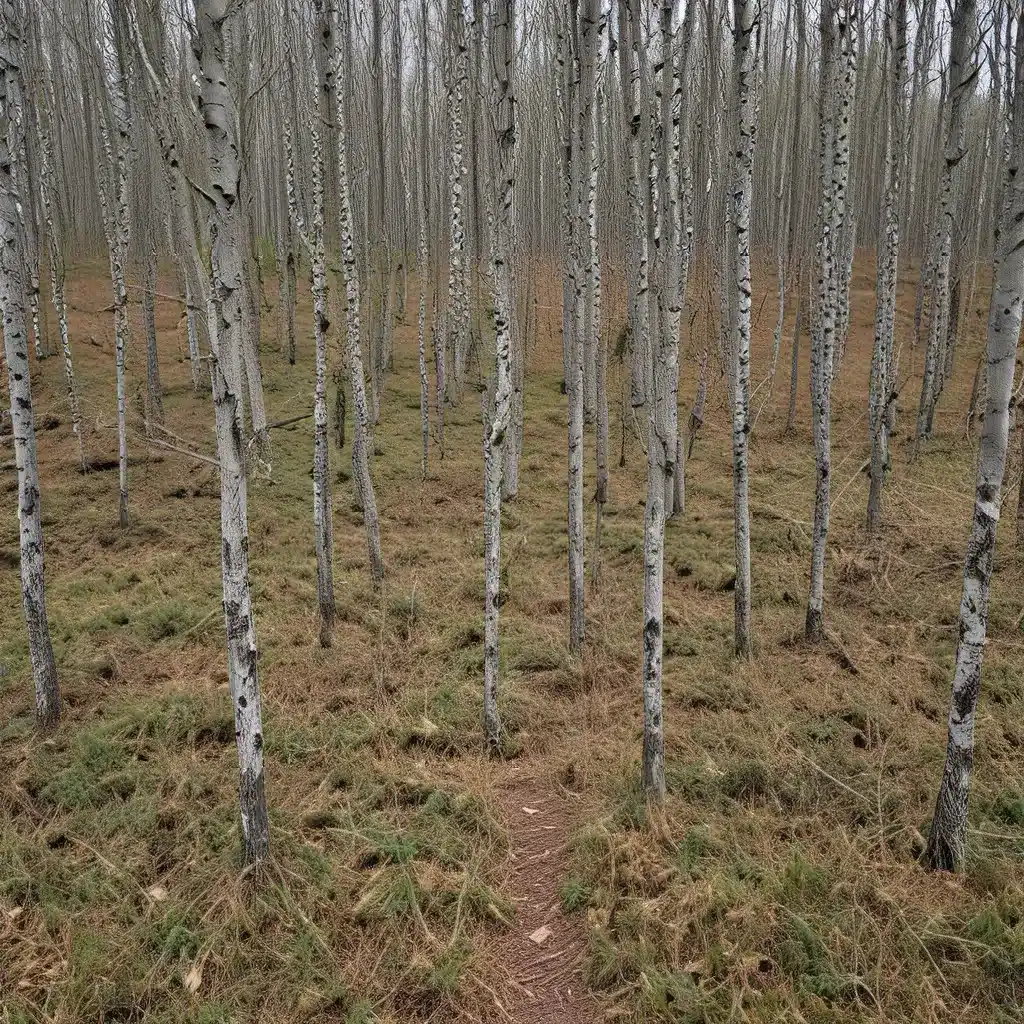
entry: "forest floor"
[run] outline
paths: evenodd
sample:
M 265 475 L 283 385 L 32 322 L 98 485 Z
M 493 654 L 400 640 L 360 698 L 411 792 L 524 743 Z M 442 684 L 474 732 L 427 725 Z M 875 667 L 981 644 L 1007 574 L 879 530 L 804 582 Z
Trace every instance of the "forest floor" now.
M 130 529 L 119 531 L 109 282 L 99 261 L 70 275 L 72 339 L 94 472 L 79 473 L 58 357 L 33 366 L 46 543 L 47 601 L 66 708 L 56 737 L 36 737 L 19 587 L 14 475 L 6 447 L 0 482 L 8 503 L 0 539 L 0 1022 L 313 1022 L 776 1021 L 981 1022 L 1024 1020 L 1024 573 L 1012 540 L 1020 459 L 1014 458 L 997 555 L 978 729 L 968 868 L 960 877 L 927 873 L 916 863 L 939 781 L 975 455 L 965 417 L 986 314 L 980 296 L 930 443 L 911 459 L 919 376 L 904 387 L 882 531 L 866 535 L 866 401 L 874 308 L 870 257 L 857 264 L 850 343 L 836 386 L 826 616 L 832 639 L 818 648 L 802 641 L 815 484 L 804 355 L 796 431 L 785 435 L 791 309 L 774 394 L 757 423 L 750 450 L 755 658 L 739 664 L 732 655 L 733 565 L 731 454 L 723 381 L 714 374 L 706 421 L 687 469 L 687 509 L 666 530 L 665 698 L 667 802 L 649 811 L 638 792 L 644 455 L 621 411 L 622 368 L 609 352 L 613 465 L 599 588 L 587 586 L 587 654 L 567 657 L 566 435 L 556 273 L 544 276 L 538 336 L 530 347 L 520 496 L 503 510 L 502 703 L 508 757 L 486 757 L 480 730 L 482 655 L 482 431 L 479 394 L 470 388 L 448 416 L 444 459 L 434 441 L 429 479 L 420 481 L 414 292 L 397 336 L 373 464 L 387 577 L 381 596 L 371 590 L 362 522 L 352 503 L 349 448 L 333 450 L 338 625 L 333 648 L 318 647 L 311 503 L 312 420 L 272 431 L 272 474 L 250 480 L 250 554 L 264 700 L 272 862 L 256 876 L 240 873 L 236 766 L 220 599 L 218 480 L 210 463 L 146 445 L 140 423 L 146 352 L 139 323 L 130 349 Z M 167 427 L 206 454 L 215 455 L 210 396 L 192 393 L 177 303 L 161 299 L 157 311 Z M 271 421 L 310 412 L 313 370 L 308 295 L 301 295 L 298 365 L 290 368 L 277 346 L 275 313 L 265 313 L 262 361 Z M 774 286 L 765 274 L 754 335 L 753 382 L 763 380 L 770 357 Z M 680 419 L 686 423 L 703 342 L 700 316 L 684 324 Z M 900 334 L 912 334 L 913 277 L 902 278 Z M 622 324 L 622 303 L 609 302 L 610 351 Z M 587 495 L 593 494 L 593 440 L 588 430 Z M 922 363 L 904 343 L 903 374 Z

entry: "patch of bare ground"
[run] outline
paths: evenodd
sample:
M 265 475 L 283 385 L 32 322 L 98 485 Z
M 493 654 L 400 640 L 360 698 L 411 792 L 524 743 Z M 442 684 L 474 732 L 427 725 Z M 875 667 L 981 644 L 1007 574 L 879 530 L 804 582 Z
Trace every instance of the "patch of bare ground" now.
M 512 927 L 494 943 L 494 956 L 510 982 L 505 1007 L 511 1020 L 519 1024 L 585 1024 L 598 1018 L 602 1006 L 586 986 L 583 974 L 586 945 L 586 924 L 581 915 L 564 913 L 560 890 L 567 873 L 567 849 L 571 833 L 577 824 L 565 799 L 531 776 L 529 768 L 510 765 L 508 780 L 498 796 L 510 837 L 509 872 L 505 889 L 516 910 Z

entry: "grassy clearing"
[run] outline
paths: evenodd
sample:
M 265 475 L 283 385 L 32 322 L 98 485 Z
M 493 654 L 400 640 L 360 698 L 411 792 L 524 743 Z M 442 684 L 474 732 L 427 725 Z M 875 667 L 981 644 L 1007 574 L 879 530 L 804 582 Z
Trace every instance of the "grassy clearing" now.
M 689 466 L 686 515 L 670 524 L 666 541 L 665 689 L 669 800 L 651 815 L 637 794 L 644 458 L 627 425 L 624 467 L 616 466 L 605 520 L 602 587 L 588 591 L 588 654 L 577 664 L 566 657 L 565 422 L 557 325 L 544 319 L 530 361 L 521 496 L 503 512 L 502 712 L 511 762 L 487 760 L 480 737 L 482 521 L 479 402 L 471 391 L 448 418 L 448 449 L 420 482 L 414 324 L 401 327 L 374 460 L 388 583 L 379 597 L 369 588 L 363 528 L 351 502 L 348 452 L 333 451 L 338 628 L 332 649 L 317 648 L 308 421 L 274 432 L 274 477 L 251 482 L 251 561 L 265 705 L 273 861 L 259 885 L 239 874 L 233 738 L 220 613 L 217 482 L 208 466 L 131 441 L 131 529 L 116 530 L 116 472 L 75 473 L 76 443 L 63 423 L 40 433 L 51 624 L 68 710 L 56 740 L 41 742 L 31 732 L 31 693 L 17 586 L 17 533 L 11 516 L 0 527 L 0 608 L 11 627 L 0 638 L 0 964 L 6 1021 L 435 1021 L 504 1019 L 497 1005 L 515 986 L 491 950 L 514 916 L 505 885 L 509 840 L 498 797 L 514 763 L 566 795 L 578 818 L 559 898 L 588 928 L 587 978 L 624 1021 L 1019 1021 L 1024 950 L 1024 797 L 1020 604 L 1022 573 L 1006 536 L 1000 544 L 984 676 L 969 869 L 961 879 L 927 875 L 916 865 L 941 766 L 974 457 L 962 428 L 978 341 L 977 316 L 951 392 L 942 397 L 936 442 L 914 463 L 900 436 L 881 537 L 865 537 L 864 410 L 873 296 L 864 271 L 854 284 L 854 331 L 834 399 L 833 518 L 826 596 L 834 643 L 815 649 L 802 643 L 814 471 L 804 382 L 797 433 L 786 438 L 783 378 L 754 435 L 751 459 L 756 660 L 740 665 L 731 657 L 733 560 L 729 439 L 721 381 L 712 384 L 707 421 Z M 117 453 L 107 317 L 76 312 L 72 324 L 92 456 L 107 461 Z M 174 306 L 158 303 L 168 423 L 207 453 L 214 448 L 208 397 L 192 395 Z M 271 341 L 262 352 L 270 418 L 294 417 L 310 408 L 312 365 L 307 303 L 302 306 L 299 365 L 291 369 Z M 51 359 L 34 376 L 39 415 L 62 417 L 61 367 Z M 78 310 L 106 303 L 103 267 L 73 277 L 70 299 Z M 682 402 L 689 407 L 702 331 L 700 317 L 684 343 Z M 755 325 L 755 367 L 766 366 L 772 315 Z M 901 426 L 912 421 L 914 379 L 902 401 Z M 132 351 L 129 379 L 143 380 L 143 352 Z M 608 289 L 613 326 L 621 317 L 621 299 Z M 615 405 L 611 432 L 616 453 L 623 433 Z

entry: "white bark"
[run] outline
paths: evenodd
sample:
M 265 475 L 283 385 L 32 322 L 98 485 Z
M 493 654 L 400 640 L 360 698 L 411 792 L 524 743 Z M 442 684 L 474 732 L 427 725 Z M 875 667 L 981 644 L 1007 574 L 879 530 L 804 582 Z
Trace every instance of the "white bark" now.
M 16 11 L 11 0 L 3 0 L 0 42 L 0 299 L 17 475 L 21 589 L 35 692 L 36 719 L 42 730 L 56 728 L 60 714 L 60 690 L 49 631 L 45 600 L 44 558 L 39 485 L 22 278 L 23 256 L 19 243 L 19 184 L 24 178 L 24 136 L 19 77 L 22 42 L 17 37 Z
M 382 585 L 384 574 L 376 501 L 369 465 L 369 434 L 370 426 L 360 341 L 360 292 L 354 234 L 347 146 L 347 124 L 343 88 L 337 88 L 337 129 L 339 189 L 339 233 L 343 271 L 346 290 L 346 310 L 347 344 L 354 409 L 353 474 L 366 528 L 371 578 L 375 589 Z M 343 63 L 344 52 L 338 41 L 336 56 L 340 78 L 349 70 Z M 340 16 L 337 0 L 331 0 L 336 25 Z M 342 33 L 335 31 L 336 40 L 340 40 Z
M 889 462 L 888 406 L 895 383 L 893 372 L 896 296 L 899 244 L 899 212 L 901 200 L 901 162 L 896 148 L 903 143 L 905 123 L 906 33 L 907 0 L 887 0 L 885 18 L 885 44 L 889 67 L 887 87 L 889 91 L 886 113 L 882 228 L 884 235 L 877 256 L 875 334 L 871 371 L 868 418 L 871 449 L 867 523 L 869 530 L 878 526 L 881 514 L 881 492 Z
M 978 26 L 976 0 L 956 0 L 952 13 L 949 66 L 948 114 L 940 174 L 937 220 L 935 231 L 934 302 L 931 314 L 916 432 L 918 442 L 931 436 L 935 407 L 944 385 L 945 350 L 949 333 L 950 295 L 953 225 L 956 208 L 954 196 L 954 175 L 967 152 L 965 144 L 965 118 L 978 79 L 978 67 L 974 60 Z
M 429 191 L 427 182 L 430 111 L 428 65 L 428 13 L 427 0 L 421 0 L 420 18 L 419 117 L 420 136 L 418 141 L 416 174 L 417 184 L 416 202 L 417 216 L 417 275 L 419 284 L 418 333 L 418 350 L 420 385 L 421 431 L 422 454 L 421 459 L 421 473 L 423 480 L 427 479 L 429 462 L 429 383 L 426 360 L 425 331 L 427 292 L 430 271 L 427 235 L 429 216 Z
M 585 641 L 583 457 L 585 280 L 584 271 L 588 241 L 586 190 L 594 153 L 593 113 L 596 91 L 596 65 L 599 37 L 603 23 L 598 0 L 583 0 L 581 7 L 574 9 L 578 26 L 575 37 L 579 39 L 579 52 L 574 54 L 574 69 L 567 99 L 570 105 L 571 158 L 567 162 L 571 177 L 571 220 L 569 242 L 569 278 L 571 282 L 571 324 L 567 388 L 568 400 L 568 531 L 569 553 L 569 649 L 572 654 L 581 654 Z
M 331 646 L 336 609 L 333 576 L 333 514 L 328 431 L 327 389 L 327 333 L 329 326 L 327 311 L 327 274 L 325 241 L 323 171 L 323 155 L 319 132 L 310 125 L 312 152 L 312 221 L 308 233 L 296 196 L 291 129 L 290 123 L 286 123 L 284 133 L 286 155 L 288 206 L 297 231 L 309 253 L 311 262 L 315 356 L 313 482 L 313 517 L 321 648 Z
M 446 347 L 451 360 L 450 399 L 454 400 L 461 391 L 465 373 L 469 342 L 470 318 L 464 195 L 467 169 L 464 158 L 465 133 L 463 114 L 463 104 L 467 75 L 468 49 L 465 36 L 466 30 L 461 0 L 450 4 L 449 17 L 451 35 L 447 100 L 447 112 L 449 124 L 449 188 L 450 198 L 449 267 L 447 323 L 448 335 Z
M 679 140 L 676 104 L 676 69 L 672 50 L 675 33 L 674 5 L 668 1 L 661 5 L 661 143 L 652 166 L 652 188 L 660 184 L 662 221 L 655 234 L 655 270 L 658 330 L 650 335 L 658 343 L 653 365 L 653 385 L 648 413 L 647 459 L 648 465 L 644 544 L 643 659 L 643 741 L 642 788 L 648 799 L 661 803 L 665 794 L 662 697 L 664 533 L 668 502 L 673 499 L 672 476 L 678 450 L 673 432 L 676 417 L 671 409 L 678 384 L 678 353 L 680 262 L 679 253 L 680 222 L 677 189 Z M 666 246 L 666 253 L 659 253 L 660 245 Z
M 48 251 L 48 268 L 52 303 L 57 316 L 64 364 L 65 380 L 72 420 L 72 431 L 78 442 L 80 466 L 84 472 L 86 465 L 81 411 L 74 370 L 64 289 L 64 266 L 63 253 L 53 210 L 52 194 L 55 186 L 54 175 L 54 166 L 50 128 L 53 122 L 54 105 L 48 87 L 43 87 L 43 99 L 47 116 L 47 123 L 39 125 L 41 167 L 39 186 Z
M 1024 16 L 1018 12 L 1012 108 L 1012 139 L 995 252 L 997 265 L 989 312 L 987 348 L 987 399 L 978 459 L 974 512 L 965 561 L 964 580 L 959 617 L 957 653 L 949 715 L 946 760 L 924 860 L 932 867 L 954 871 L 962 866 L 966 850 L 968 799 L 973 763 L 975 721 L 987 627 L 989 593 L 1008 444 L 1011 398 L 1024 295 L 1024 182 L 1020 175 L 1024 144 Z
M 749 412 L 749 394 L 751 315 L 750 219 L 756 120 L 756 73 L 760 30 L 756 0 L 734 0 L 734 49 L 736 102 L 738 116 L 733 207 L 731 222 L 734 234 L 735 282 L 737 302 L 732 355 L 731 394 L 736 578 L 734 597 L 735 649 L 738 656 L 745 657 L 751 654 L 750 619 L 750 537 L 748 447 L 750 427 Z
M 496 380 L 493 415 L 485 436 L 485 541 L 484 734 L 490 750 L 501 751 L 501 728 L 498 710 L 500 569 L 502 482 L 505 449 L 511 420 L 512 379 L 511 348 L 515 315 L 512 264 L 516 160 L 515 79 L 513 65 L 516 0 L 497 0 L 494 8 L 491 53 L 493 76 L 491 87 L 494 134 L 494 165 L 495 185 L 493 229 L 491 233 L 496 341 Z
M 806 634 L 811 640 L 824 637 L 824 569 L 830 510 L 830 409 L 840 287 L 839 248 L 840 232 L 847 213 L 847 191 L 850 156 L 850 124 L 856 77 L 855 27 L 849 0 L 826 0 L 822 13 L 822 87 L 823 107 L 820 120 L 821 199 L 816 274 L 818 282 L 817 306 L 812 317 L 811 384 L 812 426 L 816 452 L 816 484 L 809 600 L 806 619 Z
M 631 403 L 636 408 L 647 404 L 651 399 L 651 386 L 653 375 L 649 321 L 649 275 L 648 214 L 641 174 L 641 138 L 643 91 L 640 79 L 640 52 L 642 45 L 638 0 L 625 0 L 620 5 L 620 23 L 625 33 L 620 41 L 622 52 L 620 59 L 624 92 L 626 88 L 626 70 L 628 61 L 628 111 L 629 115 L 627 193 L 630 232 L 629 236 L 632 248 L 631 298 L 629 312 L 631 344 Z
M 258 651 L 249 580 L 247 497 L 240 376 L 244 260 L 239 187 L 240 168 L 235 130 L 237 116 L 225 62 L 224 24 L 230 7 L 228 0 L 196 0 L 197 31 L 192 43 L 201 74 L 200 109 L 206 131 L 206 150 L 212 179 L 210 226 L 212 282 L 209 317 L 217 443 L 221 488 L 222 580 L 227 640 L 229 683 L 234 709 L 244 859 L 248 864 L 261 862 L 269 853 L 269 830 L 264 785 L 263 739 L 260 690 L 257 667 Z
M 130 327 L 125 276 L 130 238 L 129 203 L 129 169 L 131 157 L 131 122 L 124 71 L 123 42 L 119 32 L 118 9 L 115 5 L 103 17 L 101 52 L 103 83 L 107 94 L 111 118 L 109 123 L 101 102 L 100 125 L 104 155 L 112 188 L 112 195 L 101 195 L 108 223 L 108 244 L 114 305 L 115 365 L 119 448 L 119 520 L 122 530 L 128 527 L 128 468 L 126 414 L 125 359 Z

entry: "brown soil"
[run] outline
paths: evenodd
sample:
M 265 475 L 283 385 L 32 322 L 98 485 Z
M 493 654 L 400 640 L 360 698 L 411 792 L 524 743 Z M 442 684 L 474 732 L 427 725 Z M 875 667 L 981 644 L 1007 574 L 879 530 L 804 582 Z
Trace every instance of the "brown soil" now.
M 496 943 L 495 956 L 508 974 L 511 983 L 510 1018 L 519 1024 L 574 1024 L 593 1021 L 600 1012 L 597 1000 L 585 990 L 582 967 L 586 943 L 584 916 L 564 914 L 558 890 L 567 873 L 566 850 L 573 823 L 565 799 L 529 776 L 529 767 L 510 765 L 508 787 L 500 796 L 512 842 L 507 890 L 516 907 L 514 926 Z

